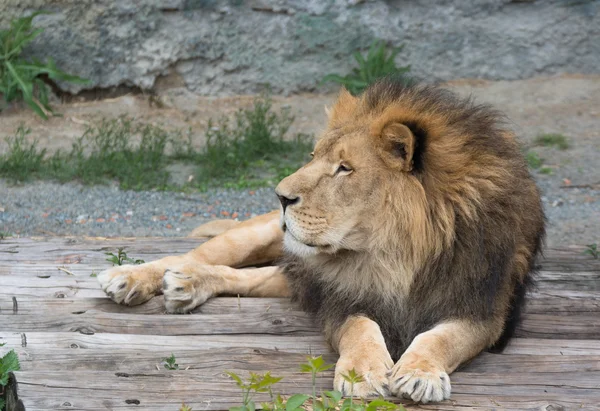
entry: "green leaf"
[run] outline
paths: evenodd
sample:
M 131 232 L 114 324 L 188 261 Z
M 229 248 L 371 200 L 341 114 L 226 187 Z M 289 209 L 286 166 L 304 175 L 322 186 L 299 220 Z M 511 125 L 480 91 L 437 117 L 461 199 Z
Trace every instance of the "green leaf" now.
M 45 120 L 49 119 L 43 110 L 36 102 L 31 99 L 29 99 L 25 98 L 24 100 L 29 107 L 41 117 Z
M 310 396 L 309 395 L 301 394 L 295 394 L 288 399 L 286 403 L 286 411 L 291 411 L 296 410 L 306 402 L 306 400 L 310 398 Z
M 5 64 L 8 70 L 11 74 L 13 78 L 19 85 L 23 93 L 25 100 L 31 100 L 32 96 L 32 83 L 26 83 L 20 73 L 18 73 L 12 63 L 6 60 Z
M 5 402 L 3 398 L 0 398 L 0 410 L 4 410 L 5 404 Z
M 352 410 L 353 406 L 353 404 L 351 398 L 346 398 L 343 402 L 340 408 L 340 411 L 345 411 Z
M 0 360 L 0 386 L 5 386 L 8 382 L 8 376 L 9 372 L 16 371 L 20 370 L 20 366 L 17 354 L 12 350 L 3 356 Z
M 396 404 L 392 403 L 381 398 L 372 401 L 368 403 L 366 407 L 366 411 L 391 410 L 395 410 L 399 407 Z
M 241 378 L 236 374 L 232 372 L 226 371 L 226 374 L 236 381 L 236 383 L 238 386 L 239 387 L 243 386 L 244 384 Z
M 342 393 L 338 391 L 325 391 L 324 394 L 328 397 L 332 399 L 336 404 L 340 402 L 342 398 Z

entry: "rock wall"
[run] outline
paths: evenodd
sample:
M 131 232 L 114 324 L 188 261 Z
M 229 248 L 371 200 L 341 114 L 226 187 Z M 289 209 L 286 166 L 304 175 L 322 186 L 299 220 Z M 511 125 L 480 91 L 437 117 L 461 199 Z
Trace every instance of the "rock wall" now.
M 600 0 L 377 0 L 371 1 L 349 0 L 0 0 L 0 27 L 7 27 L 11 18 L 42 9 L 53 13 L 36 17 L 35 24 L 46 30 L 27 51 L 29 55 L 40 57 L 52 56 L 61 68 L 92 80 L 85 88 L 136 87 L 143 89 L 182 86 L 201 94 L 234 94 L 255 92 L 268 83 L 274 91 L 284 93 L 322 89 L 319 80 L 327 73 L 347 73 L 353 65 L 351 53 L 358 49 L 365 50 L 374 39 L 380 38 L 395 46 L 405 45 L 397 60 L 398 64 L 410 64 L 414 75 L 427 80 L 446 80 L 460 78 L 515 79 L 566 72 L 579 73 L 600 73 Z M 66 92 L 78 93 L 81 85 L 59 84 Z

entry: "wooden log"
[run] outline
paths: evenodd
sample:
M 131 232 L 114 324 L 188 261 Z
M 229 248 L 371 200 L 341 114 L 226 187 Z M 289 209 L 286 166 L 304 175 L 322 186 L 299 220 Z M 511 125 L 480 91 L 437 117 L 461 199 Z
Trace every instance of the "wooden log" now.
M 43 315 L 49 312 L 56 314 L 68 314 L 91 310 L 104 312 L 146 314 L 161 314 L 165 313 L 163 296 L 158 296 L 143 304 L 131 307 L 116 304 L 99 290 L 100 297 L 77 298 L 76 294 L 71 298 L 51 298 L 29 295 L 30 291 L 26 291 L 27 294 L 18 293 L 0 295 L 0 312 L 11 312 L 13 304 L 12 296 L 18 300 L 19 314 L 38 314 Z M 529 296 L 523 313 L 530 314 L 574 315 L 585 314 L 600 315 L 600 291 L 545 290 L 532 292 Z M 286 298 L 253 298 L 219 297 L 210 299 L 205 303 L 195 309 L 192 313 L 215 314 L 237 314 L 257 312 L 286 313 L 291 311 L 301 312 L 300 307 Z M 91 286 L 84 294 L 97 294 Z M 73 294 L 74 290 L 67 287 L 57 287 Z M 39 294 L 48 294 L 48 292 L 43 292 Z
M 132 403 L 143 409 L 175 409 L 182 401 L 195 409 L 221 410 L 240 403 L 240 392 L 231 379 L 223 373 L 178 370 L 130 374 L 118 374 L 111 372 L 74 371 L 70 373 L 47 371 L 25 371 L 18 374 L 23 398 L 27 398 L 26 405 L 29 409 L 52 409 L 69 406 L 75 409 L 99 409 L 103 407 L 111 409 L 128 408 Z M 515 408 L 515 405 L 540 402 L 574 404 L 580 406 L 600 404 L 600 389 L 597 383 L 600 373 L 596 372 L 580 373 L 576 372 L 523 374 L 503 373 L 469 373 L 457 372 L 452 375 L 453 392 L 451 400 L 441 404 L 434 404 L 432 409 L 440 409 L 440 406 L 453 407 L 459 406 L 480 409 L 496 408 L 501 409 Z M 288 373 L 279 373 L 285 378 L 275 386 L 275 391 L 287 395 L 298 393 L 307 393 L 311 391 L 310 374 Z M 331 389 L 332 382 L 329 371 L 324 378 L 318 378 L 317 389 Z M 258 395 L 257 401 L 265 400 L 268 396 Z
M 572 339 L 600 339 L 600 317 L 596 314 L 590 314 L 565 316 L 548 314 L 525 314 L 515 333 L 516 337 L 545 338 Z
M 335 364 L 337 356 L 326 347 L 304 345 L 304 352 L 296 352 L 299 347 L 294 347 L 294 352 L 287 351 L 283 348 L 272 349 L 247 347 L 243 340 L 238 342 L 238 347 L 222 347 L 206 349 L 201 348 L 178 350 L 176 346 L 165 346 L 151 350 L 133 350 L 127 344 L 100 349 L 80 348 L 50 348 L 39 346 L 16 347 L 15 350 L 21 359 L 21 366 L 24 371 L 42 370 L 65 371 L 78 370 L 123 372 L 134 373 L 145 372 L 163 368 L 162 361 L 173 352 L 181 369 L 217 371 L 225 369 L 238 369 L 259 372 L 271 371 L 282 372 L 298 369 L 299 365 L 305 362 L 308 355 L 323 355 L 328 363 Z M 507 372 L 511 373 L 568 372 L 578 372 L 600 371 L 600 356 L 596 355 L 563 356 L 559 355 L 503 355 L 483 353 L 461 368 L 462 372 L 493 373 Z
M 102 332 L 126 334 L 167 335 L 199 335 L 222 334 L 279 334 L 312 335 L 321 333 L 318 328 L 306 313 L 248 313 L 243 315 L 235 314 L 162 315 L 155 315 L 151 316 L 140 314 L 118 313 L 106 313 L 90 310 L 80 314 L 60 315 L 49 313 L 43 316 L 24 314 L 6 314 L 0 313 L 0 330 L 21 332 L 34 331 L 69 331 L 87 334 Z
M 102 332 L 128 334 L 169 335 L 250 334 L 254 333 L 267 334 L 291 334 L 304 335 L 319 334 L 320 330 L 308 314 L 296 311 L 284 312 L 255 312 L 228 314 L 155 315 L 149 315 L 118 312 L 105 312 L 90 310 L 67 315 L 50 313 L 44 315 L 26 314 L 0 313 L 0 329 L 17 332 L 40 331 L 67 331 L 87 333 L 95 333 Z M 576 315 L 566 316 L 547 314 L 525 314 L 514 336 L 521 337 L 570 339 L 600 339 L 600 317 L 596 315 Z
M 249 334 L 227 335 L 186 335 L 176 336 L 154 335 L 150 338 L 146 335 L 98 333 L 89 335 L 70 332 L 8 332 L 0 330 L 0 342 L 6 342 L 8 348 L 20 349 L 18 347 L 40 348 L 52 350 L 57 349 L 70 349 L 74 353 L 83 352 L 76 350 L 109 351 L 116 349 L 125 348 L 138 352 L 150 351 L 155 352 L 177 352 L 234 348 L 244 347 L 254 349 L 263 349 L 305 354 L 307 353 L 326 354 L 332 351 L 322 335 L 271 335 Z

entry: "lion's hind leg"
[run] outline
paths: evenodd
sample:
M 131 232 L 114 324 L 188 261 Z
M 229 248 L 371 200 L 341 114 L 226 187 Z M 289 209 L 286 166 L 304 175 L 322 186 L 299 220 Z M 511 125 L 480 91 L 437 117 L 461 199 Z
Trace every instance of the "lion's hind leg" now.
M 187 237 L 197 237 L 212 238 L 225 232 L 241 224 L 238 220 L 225 219 L 219 220 L 214 220 L 204 224 L 194 229 Z

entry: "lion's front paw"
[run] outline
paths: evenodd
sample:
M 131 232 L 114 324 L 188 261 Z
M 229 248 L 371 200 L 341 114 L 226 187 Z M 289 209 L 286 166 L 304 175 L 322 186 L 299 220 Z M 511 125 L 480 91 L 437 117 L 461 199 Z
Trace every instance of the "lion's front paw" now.
M 215 294 L 209 287 L 204 287 L 202 281 L 198 281 L 194 276 L 178 272 L 166 270 L 163 280 L 163 292 L 165 300 L 165 307 L 168 313 L 186 313 L 191 311 L 196 307 L 202 304 Z
M 152 280 L 153 273 L 150 267 L 145 264 L 143 265 L 126 265 L 114 267 L 103 271 L 98 274 L 97 278 L 102 288 L 111 299 L 120 304 L 131 305 L 138 305 L 152 298 L 156 293 L 155 287 Z
M 346 395 L 352 395 L 364 398 L 367 397 L 383 395 L 384 396 L 389 395 L 387 372 L 393 364 L 388 352 L 382 353 L 365 351 L 352 356 L 341 356 L 336 365 L 334 381 L 334 389 L 339 391 Z M 352 386 L 343 376 L 348 374 L 353 368 L 358 375 L 362 376 L 362 382 L 356 383 Z
M 416 402 L 426 403 L 431 402 L 439 402 L 450 398 L 451 388 L 449 376 L 445 371 L 435 366 L 426 360 L 417 359 L 412 355 L 410 361 L 400 359 L 390 372 L 389 383 L 390 389 L 392 394 L 398 397 L 402 397 L 411 399 Z

